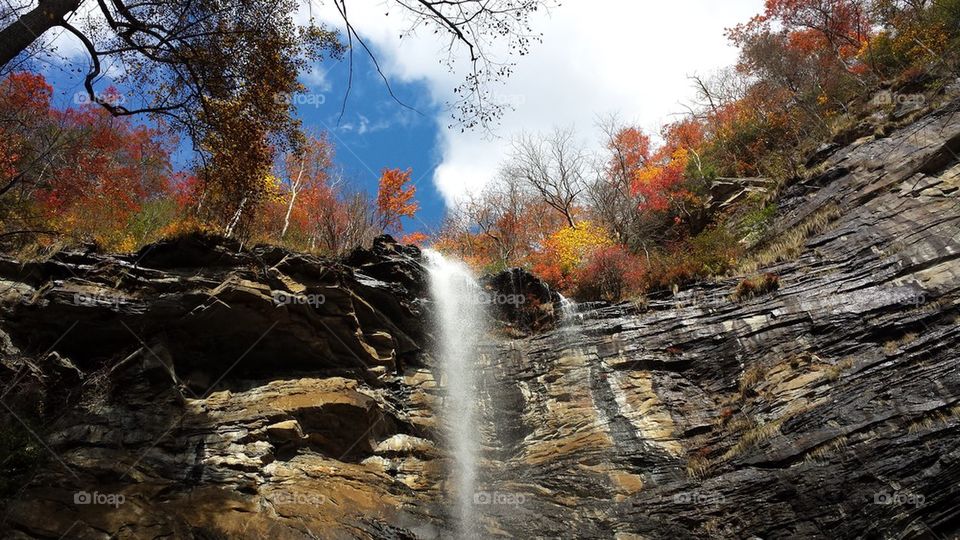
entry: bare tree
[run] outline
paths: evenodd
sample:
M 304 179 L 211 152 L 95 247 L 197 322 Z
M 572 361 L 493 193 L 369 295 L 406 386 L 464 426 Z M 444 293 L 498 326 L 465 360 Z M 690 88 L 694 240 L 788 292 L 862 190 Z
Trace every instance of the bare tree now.
M 563 129 L 557 128 L 549 136 L 534 136 L 523 134 L 514 141 L 513 150 L 507 163 L 503 169 L 506 177 L 522 181 L 539 195 L 546 204 L 560 213 L 570 227 L 576 227 L 576 205 L 586 186 L 585 177 L 589 163 L 589 156 L 576 140 L 574 130 L 570 128 Z
M 337 193 L 340 202 L 335 205 L 330 205 L 324 208 L 315 226 L 316 233 L 314 242 L 323 252 L 336 256 L 342 255 L 357 247 L 370 245 L 375 237 L 380 233 L 374 203 L 370 196 L 363 192 L 347 193 Z

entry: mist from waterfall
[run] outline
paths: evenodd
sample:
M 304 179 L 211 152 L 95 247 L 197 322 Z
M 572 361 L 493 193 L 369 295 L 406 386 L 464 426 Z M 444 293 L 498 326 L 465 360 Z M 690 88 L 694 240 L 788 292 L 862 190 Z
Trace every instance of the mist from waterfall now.
M 428 268 L 430 294 L 434 307 L 434 325 L 437 344 L 435 355 L 442 370 L 441 385 L 443 389 L 442 421 L 447 427 L 448 438 L 447 443 L 453 456 L 453 467 L 449 476 L 456 504 L 454 515 L 456 521 L 458 538 L 475 538 L 478 534 L 474 496 L 476 492 L 477 464 L 480 445 L 476 406 L 477 402 L 476 370 L 481 340 L 486 329 L 481 287 L 468 267 L 461 262 L 449 260 L 433 250 L 424 250 Z

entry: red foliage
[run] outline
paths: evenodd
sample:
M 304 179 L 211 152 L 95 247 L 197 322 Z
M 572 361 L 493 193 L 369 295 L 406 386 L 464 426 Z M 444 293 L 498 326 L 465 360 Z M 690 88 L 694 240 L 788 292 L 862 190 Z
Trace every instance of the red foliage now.
M 705 136 L 702 124 L 694 119 L 687 119 L 665 126 L 662 131 L 664 142 L 642 167 L 635 172 L 632 187 L 634 194 L 641 198 L 640 211 L 665 212 L 692 198 L 691 193 L 685 188 L 686 172 L 693 153 L 695 159 L 695 148 L 702 144 Z
M 643 262 L 639 257 L 628 252 L 623 245 L 613 245 L 597 249 L 588 259 L 585 265 L 579 269 L 576 278 L 578 285 L 576 294 L 579 298 L 589 300 L 600 299 L 610 301 L 617 301 L 627 296 L 639 293 L 643 288 L 645 269 Z
M 31 136 L 47 121 L 50 115 L 49 105 L 52 94 L 52 87 L 47 83 L 42 75 L 25 72 L 13 72 L 0 82 L 0 180 L 5 184 L 21 172 L 22 167 L 40 150 Z
M 69 144 L 63 149 L 64 157 L 56 182 L 42 189 L 39 197 L 51 213 L 59 213 L 76 204 L 96 200 L 104 217 L 123 225 L 131 215 L 139 210 L 143 202 L 158 195 L 166 193 L 171 172 L 169 157 L 172 141 L 166 139 L 159 129 L 136 125 L 113 117 L 97 105 L 86 105 L 81 107 L 58 112 L 64 130 L 70 134 Z
M 619 130 L 607 144 L 612 156 L 608 165 L 608 174 L 612 177 L 623 177 L 632 178 L 640 168 L 646 165 L 651 157 L 651 139 L 639 129 L 632 127 L 627 127 Z

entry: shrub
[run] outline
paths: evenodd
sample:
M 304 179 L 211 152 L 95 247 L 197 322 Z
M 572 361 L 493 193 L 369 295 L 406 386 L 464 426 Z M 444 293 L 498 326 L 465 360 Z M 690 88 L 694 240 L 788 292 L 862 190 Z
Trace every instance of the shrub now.
M 779 289 L 780 283 L 779 276 L 771 273 L 766 273 L 760 276 L 744 279 L 737 287 L 733 295 L 733 299 L 739 301 L 759 296 L 773 292 Z
M 641 259 L 630 253 L 623 245 L 612 245 L 599 248 L 589 257 L 577 274 L 577 288 L 575 293 L 576 297 L 582 300 L 604 300 L 613 302 L 638 293 L 642 290 L 642 278 L 646 270 Z
M 561 290 L 567 290 L 571 288 L 577 271 L 588 257 L 597 250 L 613 244 L 604 229 L 587 221 L 583 221 L 576 226 L 560 229 L 547 239 L 545 249 L 534 257 L 534 272 L 554 288 Z
M 645 289 L 664 289 L 685 284 L 709 277 L 724 274 L 736 264 L 742 250 L 737 240 L 725 229 L 720 227 L 713 229 L 709 229 L 690 239 L 678 242 L 664 250 L 650 256 L 649 270 L 646 275 Z

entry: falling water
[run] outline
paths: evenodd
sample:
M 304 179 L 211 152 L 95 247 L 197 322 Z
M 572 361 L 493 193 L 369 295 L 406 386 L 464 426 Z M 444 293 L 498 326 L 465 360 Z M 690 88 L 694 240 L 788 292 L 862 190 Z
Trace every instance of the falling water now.
M 561 318 L 561 327 L 565 332 L 573 331 L 578 322 L 582 321 L 582 316 L 579 312 L 579 308 L 576 302 L 561 295 L 560 296 Z
M 436 352 L 442 371 L 442 384 L 445 389 L 441 414 L 449 435 L 448 443 L 455 461 L 450 476 L 454 490 L 455 510 L 459 538 L 475 538 L 477 534 L 474 500 L 479 442 L 476 414 L 476 366 L 480 341 L 484 331 L 484 318 L 480 286 L 466 265 L 445 258 L 437 252 L 426 250 L 431 298 L 435 306 L 434 314 L 438 348 Z

